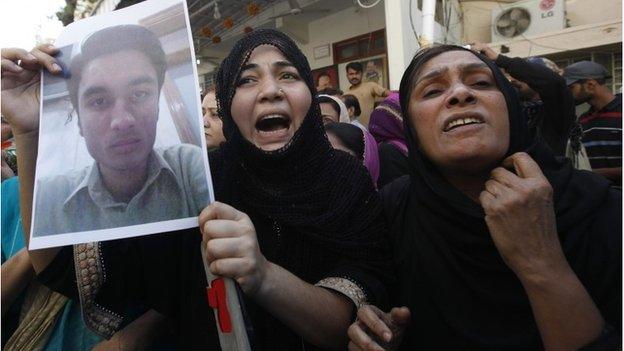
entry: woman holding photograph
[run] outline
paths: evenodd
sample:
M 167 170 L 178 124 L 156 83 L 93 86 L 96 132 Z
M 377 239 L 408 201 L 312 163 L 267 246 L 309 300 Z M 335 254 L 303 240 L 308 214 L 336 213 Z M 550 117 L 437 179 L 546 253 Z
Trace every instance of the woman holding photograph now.
M 108 337 L 122 325 L 125 306 L 138 300 L 169 317 L 181 350 L 218 345 L 217 330 L 212 312 L 205 298 L 206 281 L 200 249 L 201 244 L 206 250 L 211 273 L 235 279 L 242 290 L 253 329 L 255 349 L 344 349 L 347 343 L 346 331 L 357 307 L 367 301 L 385 305 L 385 285 L 388 281 L 388 253 L 381 204 L 370 177 L 355 158 L 333 150 L 325 135 L 309 66 L 306 59 L 293 41 L 279 31 L 257 30 L 241 39 L 222 63 L 217 76 L 217 99 L 226 141 L 218 151 L 209 154 L 217 201 L 199 213 L 199 229 L 57 249 L 32 251 L 33 263 L 41 281 L 72 298 L 80 297 L 87 325 Z M 53 73 L 60 73 L 54 62 L 52 47 L 40 47 L 29 54 L 22 50 L 7 50 L 2 53 L 2 111 L 14 126 L 20 155 L 20 172 L 27 173 L 22 179 L 23 213 L 31 214 L 32 185 L 37 149 L 38 103 L 38 69 L 41 65 Z M 30 223 L 29 216 L 25 216 L 24 223 Z
M 409 177 L 402 177 L 382 189 L 382 197 L 390 223 L 399 282 L 393 304 L 410 308 L 394 308 L 388 314 L 368 305 L 358 311 L 358 321 L 350 327 L 350 350 L 378 350 L 396 347 L 407 350 L 575 350 L 585 347 L 592 350 L 615 350 L 621 328 L 622 199 L 620 191 L 610 187 L 606 180 L 590 173 L 574 170 L 568 161 L 555 158 L 544 142 L 530 134 L 516 92 L 493 62 L 462 47 L 443 45 L 418 52 L 404 74 L 400 86 L 400 103 L 404 115 L 410 166 Z

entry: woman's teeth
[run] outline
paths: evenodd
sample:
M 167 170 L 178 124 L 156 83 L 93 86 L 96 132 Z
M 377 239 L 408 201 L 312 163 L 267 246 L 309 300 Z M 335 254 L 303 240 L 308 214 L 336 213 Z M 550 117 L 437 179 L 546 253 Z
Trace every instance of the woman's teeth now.
M 446 131 L 448 131 L 455 127 L 456 127 L 469 124 L 478 123 L 482 123 L 479 119 L 473 118 L 464 118 L 462 119 L 458 119 L 448 124 L 445 130 Z

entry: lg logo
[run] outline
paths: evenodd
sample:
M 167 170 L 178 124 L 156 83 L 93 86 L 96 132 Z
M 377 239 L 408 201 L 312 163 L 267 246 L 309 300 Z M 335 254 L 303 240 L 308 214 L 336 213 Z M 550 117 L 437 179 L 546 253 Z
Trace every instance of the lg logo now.
M 541 14 L 541 18 L 543 19 L 547 18 L 552 17 L 554 16 L 554 12 L 553 11 L 550 11 L 546 12 L 542 12 Z
M 554 12 L 550 10 L 555 6 L 556 0 L 543 0 L 541 1 L 540 2 L 539 7 L 542 12 L 541 13 L 541 18 L 543 19 L 547 18 L 552 17 L 554 16 Z

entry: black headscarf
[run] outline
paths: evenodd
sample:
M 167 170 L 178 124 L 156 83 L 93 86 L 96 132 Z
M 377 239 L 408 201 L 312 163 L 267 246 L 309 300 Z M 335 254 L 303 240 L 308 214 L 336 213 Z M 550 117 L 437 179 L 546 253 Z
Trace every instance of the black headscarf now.
M 411 173 L 383 190 L 386 213 L 391 220 L 396 265 L 399 269 L 400 288 L 396 292 L 395 305 L 406 305 L 412 309 L 412 320 L 404 344 L 405 349 L 446 349 L 519 350 L 542 349 L 541 341 L 526 294 L 518 279 L 502 260 L 489 234 L 482 207 L 455 188 L 443 178 L 434 165 L 419 149 L 414 128 L 409 118 L 405 118 Z M 516 92 L 495 64 L 483 56 L 476 54 L 492 70 L 496 83 L 506 100 L 510 127 L 510 144 L 506 156 L 524 150 L 538 163 L 554 190 L 554 202 L 559 236 L 568 261 L 608 322 L 620 327 L 621 320 L 621 194 L 611 189 L 607 181 L 588 172 L 574 171 L 568 162 L 555 158 L 543 142 L 530 136 Z M 419 52 L 407 69 L 401 82 L 400 99 L 404 116 L 408 116 L 408 106 L 414 77 L 425 62 L 443 52 L 466 49 L 454 46 L 441 46 Z
M 225 165 L 221 180 L 217 180 L 217 196 L 228 200 L 285 224 L 296 227 L 301 233 L 328 244 L 332 250 L 355 249 L 354 255 L 367 254 L 381 245 L 374 233 L 376 229 L 370 227 L 372 221 L 369 216 L 380 213 L 381 208 L 371 181 L 362 165 L 352 158 L 334 151 L 325 135 L 312 76 L 307 60 L 294 42 L 283 33 L 273 30 L 257 30 L 238 41 L 220 67 L 216 78 L 218 113 L 223 120 L 226 142 L 221 146 L 222 154 L 214 156 L 222 158 Z M 309 89 L 312 97 L 311 106 L 301 125 L 289 143 L 279 150 L 268 152 L 258 148 L 242 136 L 231 115 L 231 105 L 241 68 L 248 59 L 253 49 L 261 45 L 271 45 L 277 48 L 296 68 Z M 354 242 L 350 240 L 356 235 L 362 239 L 371 239 L 375 242 Z
M 334 122 L 332 123 L 328 123 L 325 127 L 327 133 L 333 135 L 340 140 L 345 147 L 354 152 L 357 158 L 362 162 L 364 161 L 365 145 L 364 135 L 362 129 L 361 129 L 355 125 L 348 123 L 338 123 Z
M 255 30 L 236 43 L 228 56 L 222 63 L 216 77 L 216 93 L 219 115 L 222 119 L 226 141 L 219 152 L 210 154 L 216 199 L 230 204 L 249 215 L 255 226 L 261 251 L 267 258 L 312 284 L 325 277 L 344 277 L 356 280 L 370 298 L 384 304 L 385 292 L 382 285 L 389 273 L 389 248 L 381 203 L 369 175 L 362 164 L 348 154 L 334 151 L 325 135 L 312 76 L 307 60 L 291 39 L 281 32 L 273 30 Z M 280 149 L 269 152 L 260 149 L 243 137 L 231 115 L 231 107 L 240 74 L 252 51 L 260 45 L 271 45 L 277 48 L 297 69 L 310 91 L 312 102 L 305 118 L 289 143 Z M 271 345 L 271 349 L 292 349 L 293 345 L 301 345 L 301 340 L 265 312 L 257 310 L 255 320 L 263 339 L 260 344 Z

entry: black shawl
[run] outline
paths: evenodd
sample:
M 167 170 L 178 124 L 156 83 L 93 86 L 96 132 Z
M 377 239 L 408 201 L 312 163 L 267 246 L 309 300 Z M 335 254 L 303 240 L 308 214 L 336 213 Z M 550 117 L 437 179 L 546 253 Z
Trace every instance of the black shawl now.
M 481 207 L 447 182 L 418 148 L 410 118 L 405 118 L 411 171 L 409 176 L 403 177 L 383 189 L 382 196 L 390 223 L 399 282 L 393 305 L 408 305 L 412 313 L 412 321 L 403 344 L 404 349 L 528 350 L 542 348 L 540 336 L 527 297 L 519 280 L 503 261 L 490 236 Z M 575 171 L 567 161 L 555 158 L 542 141 L 530 135 L 516 93 L 496 66 L 484 56 L 476 55 L 491 68 L 498 86 L 506 99 L 509 113 L 510 139 L 508 155 L 525 150 L 539 165 L 554 189 L 554 203 L 560 240 L 569 263 L 594 300 L 606 320 L 619 329 L 621 324 L 621 193 L 611 188 L 606 180 L 589 172 Z M 416 66 L 415 59 L 404 74 L 401 84 L 401 100 L 403 111 L 407 111 L 408 87 Z M 458 46 L 452 50 L 464 50 Z
M 374 191 L 374 187 L 364 167 L 353 158 L 334 150 L 326 137 L 321 118 L 313 79 L 307 60 L 294 42 L 283 33 L 273 30 L 257 30 L 239 40 L 222 64 L 216 77 L 218 112 L 223 121 L 224 134 L 227 140 L 221 147 L 221 152 L 210 156 L 214 159 L 221 158 L 223 171 L 220 175 L 221 179 L 215 179 L 217 196 L 243 209 L 296 228 L 299 233 L 335 252 L 349 251 L 355 257 L 371 259 L 378 256 L 379 249 L 384 247 L 383 237 L 378 234 L 382 223 L 378 221 L 381 205 Z M 304 120 L 287 146 L 272 152 L 263 151 L 244 138 L 231 117 L 230 109 L 240 71 L 254 48 L 261 45 L 273 45 L 282 52 L 287 59 L 293 63 L 310 90 L 312 97 L 312 104 Z

